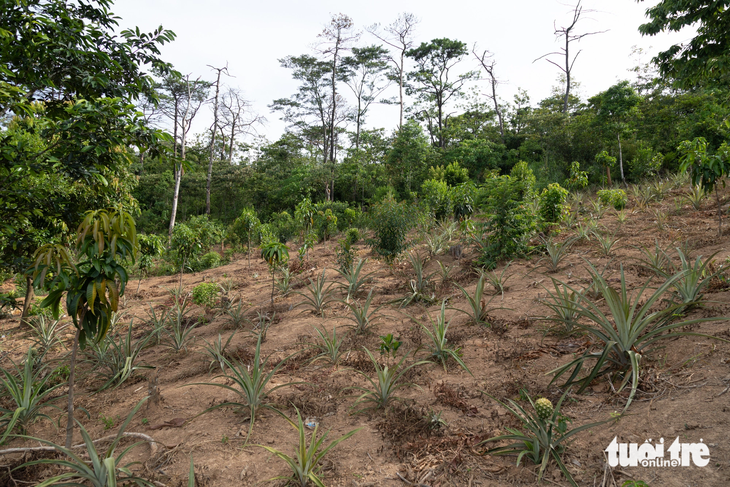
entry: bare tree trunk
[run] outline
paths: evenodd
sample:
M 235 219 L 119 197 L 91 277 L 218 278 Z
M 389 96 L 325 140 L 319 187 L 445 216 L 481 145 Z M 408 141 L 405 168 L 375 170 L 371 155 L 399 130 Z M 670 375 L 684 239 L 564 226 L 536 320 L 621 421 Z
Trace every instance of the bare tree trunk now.
M 209 160 L 207 176 L 206 191 L 206 215 L 210 215 L 210 201 L 212 174 L 215 139 L 218 126 L 218 107 L 220 88 L 220 79 L 222 71 L 227 71 L 227 67 L 219 68 L 210 67 L 217 71 L 217 75 L 216 88 L 214 102 L 214 119 L 211 132 L 211 137 L 209 155 Z
M 625 183 L 625 179 L 624 174 L 622 159 L 622 148 L 620 136 L 619 132 L 617 135 L 619 151 L 619 163 L 622 182 Z
M 67 414 L 67 421 L 65 445 L 66 449 L 71 449 L 73 437 L 74 417 L 74 407 L 73 403 L 74 393 L 75 369 L 80 332 L 80 328 L 77 328 L 74 340 L 69 368 L 69 382 Z
M 170 243 L 175 224 L 179 196 L 179 192 L 182 174 L 182 164 L 177 162 L 175 167 L 174 182 L 174 189 L 171 213 L 171 217 L 169 225 L 168 236 L 168 244 Z
M 20 322 L 21 325 L 29 325 L 28 319 L 28 314 L 34 297 L 34 293 L 33 282 L 30 276 L 26 276 L 26 291 Z

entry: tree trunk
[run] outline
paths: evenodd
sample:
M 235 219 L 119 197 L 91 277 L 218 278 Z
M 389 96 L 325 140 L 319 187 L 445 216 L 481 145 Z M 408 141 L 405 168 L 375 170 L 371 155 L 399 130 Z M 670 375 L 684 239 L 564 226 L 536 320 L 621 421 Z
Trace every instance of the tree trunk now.
M 610 166 L 607 165 L 606 167 L 607 179 L 607 185 L 610 186 L 612 185 L 611 174 L 610 170 Z
M 209 160 L 207 176 L 206 191 L 206 215 L 210 215 L 210 203 L 211 187 L 214 151 L 215 140 L 218 124 L 218 106 L 220 82 L 221 71 L 227 68 L 213 68 L 218 71 L 216 85 L 216 89 L 214 103 L 214 119 L 212 129 L 209 154 Z
M 20 321 L 20 325 L 29 325 L 28 319 L 27 319 L 34 296 L 33 281 L 30 276 L 26 276 L 26 290 L 23 308 Z
M 168 237 L 168 244 L 170 244 L 172 235 L 174 229 L 177 210 L 179 196 L 179 192 L 182 174 L 182 166 L 181 162 L 176 164 L 175 175 L 174 190 L 173 197 L 171 215 L 169 226 Z
M 74 421 L 74 407 L 73 402 L 74 394 L 75 366 L 80 333 L 80 329 L 77 328 L 74 340 L 71 358 L 69 368 L 69 382 L 67 414 L 67 419 L 66 438 L 65 445 L 66 449 L 70 449 L 72 445 Z
M 624 174 L 622 159 L 622 147 L 620 137 L 620 133 L 617 135 L 619 151 L 619 162 L 621 178 L 623 183 L 625 183 L 625 179 Z

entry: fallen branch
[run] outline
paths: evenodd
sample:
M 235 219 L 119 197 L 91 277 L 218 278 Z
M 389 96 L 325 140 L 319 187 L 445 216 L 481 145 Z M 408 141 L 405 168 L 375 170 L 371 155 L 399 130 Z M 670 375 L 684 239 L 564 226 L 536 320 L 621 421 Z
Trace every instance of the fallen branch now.
M 4 455 L 16 453 L 47 451 L 58 451 L 56 447 L 50 446 L 42 446 L 38 447 L 22 447 L 0 450 L 0 455 Z M 121 436 L 135 438 L 143 440 L 150 444 L 151 455 L 155 455 L 158 449 L 158 443 L 151 437 L 142 433 L 128 432 L 124 432 Z M 111 435 L 92 441 L 95 444 L 116 439 L 118 435 Z M 71 447 L 73 449 L 81 448 L 86 446 L 85 442 Z

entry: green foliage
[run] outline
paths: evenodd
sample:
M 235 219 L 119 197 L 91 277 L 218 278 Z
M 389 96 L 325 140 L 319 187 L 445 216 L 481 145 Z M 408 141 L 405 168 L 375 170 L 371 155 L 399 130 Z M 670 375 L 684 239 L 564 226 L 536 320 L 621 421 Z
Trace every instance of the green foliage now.
M 218 284 L 214 282 L 204 282 L 194 287 L 192 293 L 192 299 L 195 304 L 199 306 L 203 306 L 207 308 L 211 308 L 217 303 L 218 293 L 220 289 Z
M 360 232 L 358 229 L 353 227 L 354 228 L 350 228 L 346 231 L 345 238 L 346 240 L 351 246 L 359 241 L 361 237 Z
M 356 302 L 352 303 L 345 302 L 344 304 L 348 307 L 352 314 L 345 317 L 355 324 L 348 326 L 352 326 L 357 334 L 361 334 L 368 333 L 374 325 L 375 322 L 379 316 L 378 313 L 382 305 L 370 311 L 372 300 L 373 289 L 371 289 L 367 297 L 363 303 Z
M 240 241 L 246 241 L 249 250 L 248 257 L 248 266 L 250 271 L 250 251 L 253 238 L 258 233 L 260 222 L 253 208 L 245 208 L 241 213 L 241 214 L 233 223 L 229 229 L 229 235 L 233 235 Z
M 445 166 L 433 166 L 428 168 L 429 179 L 432 180 L 445 182 L 449 187 L 454 187 L 466 182 L 469 181 L 469 172 L 467 168 L 461 168 L 458 161 L 454 161 Z
M 312 360 L 311 363 L 315 362 L 322 359 L 329 361 L 332 365 L 337 365 L 342 353 L 342 339 L 337 337 L 335 325 L 332 332 L 332 337 L 329 336 L 324 328 L 320 329 L 315 326 L 315 330 L 320 339 L 314 344 L 313 348 L 319 352 Z
M 627 195 L 624 190 L 620 189 L 605 189 L 597 191 L 597 196 L 603 205 L 610 206 L 617 210 L 622 210 L 626 205 L 628 201 Z
M 231 407 L 238 410 L 247 410 L 250 423 L 247 440 L 253 428 L 258 411 L 263 408 L 274 409 L 268 400 L 271 393 L 281 388 L 298 384 L 294 382 L 289 382 L 267 389 L 268 384 L 291 356 L 287 357 L 274 366 L 267 372 L 270 356 L 262 360 L 260 350 L 262 339 L 258 338 L 252 364 L 244 364 L 240 362 L 223 359 L 229 372 L 217 377 L 226 379 L 225 383 L 212 382 L 206 383 L 193 383 L 187 385 L 204 385 L 218 387 L 232 392 L 238 398 L 215 405 L 204 410 L 202 414 L 225 407 Z
M 338 218 L 329 207 L 324 210 L 316 211 L 314 218 L 314 227 L 317 233 L 319 240 L 327 242 L 337 231 L 337 226 Z
M 357 265 L 352 266 L 347 270 L 336 269 L 338 273 L 345 278 L 346 282 L 339 285 L 346 291 L 347 295 L 346 301 L 349 302 L 350 299 L 356 297 L 359 291 L 363 286 L 363 285 L 372 280 L 371 276 L 375 273 L 371 272 L 361 276 L 363 266 L 367 260 L 359 259 Z
M 407 233 L 413 226 L 414 214 L 411 206 L 404 202 L 397 202 L 392 198 L 387 198 L 381 202 L 372 206 L 370 212 L 370 225 L 374 230 L 375 238 L 368 242 L 378 255 L 382 256 L 389 264 L 408 247 L 406 239 Z
M 550 224 L 556 224 L 562 221 L 569 208 L 566 204 L 568 195 L 568 191 L 560 186 L 558 183 L 551 183 L 544 189 L 539 198 L 540 208 L 539 213 L 543 222 Z
M 450 188 L 445 181 L 431 179 L 424 182 L 421 188 L 421 194 L 424 202 L 437 220 L 442 220 L 450 216 L 453 212 L 452 201 L 450 193 Z
M 306 287 L 306 292 L 295 292 L 303 297 L 304 301 L 298 303 L 295 307 L 306 305 L 311 307 L 314 313 L 318 314 L 323 317 L 326 307 L 335 300 L 332 296 L 332 287 L 336 282 L 330 282 L 327 286 L 326 272 L 325 268 L 316 280 L 309 279 L 309 283 Z
M 417 252 L 409 252 L 408 257 L 414 272 L 414 278 L 408 281 L 411 291 L 401 302 L 400 307 L 404 307 L 414 302 L 423 302 L 430 303 L 434 301 L 434 293 L 430 291 L 433 287 L 431 283 L 431 278 L 437 273 L 433 272 L 429 274 L 424 272 L 425 259 L 422 259 Z
M 96 374 L 107 381 L 100 387 L 99 391 L 118 387 L 131 377 L 136 370 L 149 369 L 154 367 L 138 365 L 137 361 L 140 354 L 147 345 L 153 335 L 151 334 L 141 339 L 134 341 L 132 335 L 133 319 L 131 319 L 126 333 L 120 333 L 115 330 L 100 343 L 92 342 L 89 348 L 85 352 Z
M 61 321 L 47 318 L 43 313 L 29 320 L 29 324 L 33 336 L 31 338 L 34 344 L 43 355 L 57 345 L 62 344 L 62 342 L 58 335 L 67 325 L 59 326 Z
M 67 250 L 61 246 L 49 244 L 38 249 L 35 256 L 34 276 L 36 285 L 42 288 L 48 271 L 53 271 L 54 279 L 47 287 L 52 290 L 40 305 L 51 308 L 58 319 L 61 296 L 66 292 L 66 308 L 75 325 L 80 330 L 79 343 L 83 350 L 88 337 L 98 342 L 106 336 L 113 313 L 117 312 L 119 298 L 124 292 L 128 278 L 127 272 L 122 264 L 129 258 L 133 261 L 137 242 L 134 220 L 128 213 L 114 211 L 99 210 L 87 212 L 77 231 L 76 252 L 84 258 L 75 265 Z M 117 279 L 120 284 L 117 289 Z
M 151 235 L 139 234 L 138 237 L 139 246 L 138 259 L 138 266 L 142 275 L 147 275 L 152 266 L 154 258 L 161 256 L 164 251 L 165 247 L 163 239 L 157 235 Z
M 176 224 L 172 234 L 171 243 L 171 249 L 173 252 L 173 262 L 182 274 L 187 266 L 188 267 L 193 259 L 203 251 L 203 243 L 201 235 L 185 224 Z
M 3 403 L 0 407 L 0 425 L 5 427 L 0 440 L 0 444 L 4 443 L 8 437 L 17 426 L 21 433 L 25 433 L 29 425 L 38 419 L 43 418 L 53 422 L 49 416 L 41 412 L 46 407 L 58 408 L 50 404 L 54 391 L 63 384 L 49 385 L 54 373 L 48 373 L 46 366 L 34 367 L 35 361 L 33 357 L 36 352 L 31 346 L 27 353 L 25 362 L 20 367 L 13 362 L 12 370 L 0 367 L 0 384 L 3 390 Z
M 389 334 L 380 337 L 380 344 L 379 348 L 380 354 L 389 357 L 395 358 L 399 349 L 402 344 L 399 338 L 394 337 L 390 332 Z
M 348 273 L 352 271 L 354 260 L 356 253 L 351 247 L 350 239 L 346 238 L 339 241 L 339 244 L 336 250 L 336 261 L 341 272 Z
M 269 480 L 287 480 L 289 484 L 305 487 L 311 483 L 319 487 L 325 487 L 319 475 L 318 465 L 327 453 L 341 442 L 349 438 L 363 428 L 355 429 L 335 440 L 323 448 L 323 443 L 327 438 L 329 432 L 324 433 L 321 437 L 317 439 L 318 423 L 314 428 L 309 445 L 307 446 L 306 429 L 299 410 L 296 408 L 298 423 L 294 424 L 286 415 L 277 410 L 298 433 L 299 441 L 293 458 L 271 447 L 260 445 L 256 445 L 270 452 L 286 462 L 292 472 L 291 476 L 281 476 L 275 477 Z
M 580 163 L 577 161 L 573 161 L 570 166 L 570 177 L 565 180 L 564 184 L 567 189 L 571 191 L 578 191 L 583 189 L 588 186 L 588 172 L 580 170 Z
M 527 240 L 536 228 L 536 216 L 528 207 L 524 198 L 531 191 L 530 186 L 534 180 L 534 176 L 530 177 L 531 172 L 525 173 L 517 171 L 521 180 L 510 176 L 502 176 L 488 179 L 482 189 L 482 201 L 488 213 L 488 218 L 486 222 L 477 224 L 477 231 L 481 233 L 480 257 L 478 263 L 488 268 L 494 268 L 499 261 L 510 260 L 514 257 L 523 255 L 528 251 Z
M 452 188 L 451 187 L 450 193 L 452 204 L 454 217 L 460 220 L 466 218 L 474 212 L 475 205 L 475 201 L 477 194 L 477 190 L 474 184 L 470 181 L 468 181 Z
M 357 398 L 352 407 L 354 409 L 362 405 L 366 406 L 354 412 L 357 413 L 373 409 L 385 408 L 392 400 L 398 400 L 395 394 L 400 388 L 412 386 L 415 384 L 407 383 L 402 381 L 404 374 L 414 367 L 422 365 L 429 362 L 423 361 L 416 362 L 404 367 L 403 363 L 408 358 L 408 354 L 404 355 L 398 363 L 391 367 L 387 366 L 381 366 L 368 349 L 363 347 L 363 348 L 375 369 L 376 375 L 374 379 L 367 374 L 359 370 L 354 370 L 359 374 L 363 376 L 369 383 L 371 387 L 352 387 L 347 389 L 359 390 L 364 393 Z
M 271 299 L 272 305 L 274 299 L 275 277 L 275 271 L 282 266 L 288 261 L 289 257 L 288 247 L 285 245 L 277 241 L 273 241 L 268 243 L 262 244 L 261 249 L 261 255 L 265 262 L 268 264 L 269 270 L 272 276 L 272 290 Z
M 269 223 L 273 233 L 275 234 L 280 242 L 285 243 L 297 234 L 298 225 L 288 212 L 283 211 L 273 215 Z
M 621 267 L 620 287 L 616 291 L 590 263 L 589 269 L 596 291 L 609 311 L 604 313 L 603 303 L 590 301 L 587 296 L 581 295 L 580 301 L 575 305 L 578 317 L 586 322 L 572 322 L 580 329 L 597 340 L 604 350 L 595 352 L 589 351 L 552 371 L 554 381 L 573 368 L 565 386 L 580 384 L 579 393 L 583 391 L 598 377 L 609 374 L 613 380 L 617 377 L 624 378 L 616 391 L 621 392 L 631 381 L 631 391 L 624 410 L 631 404 L 638 387 L 642 357 L 652 349 L 658 341 L 672 338 L 681 335 L 701 335 L 697 333 L 674 331 L 678 328 L 701 322 L 718 320 L 723 318 L 701 318 L 690 320 L 676 321 L 676 312 L 680 305 L 675 305 L 656 310 L 656 306 L 668 290 L 682 277 L 682 273 L 673 276 L 651 293 L 648 288 L 652 280 L 647 281 L 633 296 L 629 296 L 623 269 Z M 587 360 L 596 362 L 587 376 L 577 378 Z M 560 283 L 565 289 L 580 294 L 568 285 Z
M 126 447 L 115 457 L 119 443 L 125 435 L 125 431 L 134 416 L 138 411 L 147 398 L 143 398 L 133 409 L 122 424 L 116 436 L 105 452 L 98 451 L 94 442 L 82 424 L 77 421 L 89 460 L 84 460 L 83 456 L 45 439 L 29 437 L 21 437 L 53 447 L 63 457 L 55 459 L 46 459 L 36 460 L 24 463 L 20 468 L 25 468 L 35 465 L 51 465 L 71 470 L 42 481 L 37 487 L 45 487 L 53 485 L 90 485 L 94 487 L 110 487 L 132 483 L 139 486 L 154 487 L 153 483 L 132 474 L 130 467 L 134 464 L 121 465 L 123 458 L 141 442 L 136 443 Z M 66 481 L 72 481 L 82 479 L 89 484 L 67 483 L 60 483 Z
M 463 354 L 460 347 L 453 347 L 449 346 L 446 336 L 451 320 L 447 321 L 445 317 L 446 303 L 443 299 L 441 307 L 440 314 L 435 321 L 429 317 L 431 324 L 431 328 L 414 319 L 421 327 L 427 335 L 430 340 L 429 347 L 430 359 L 441 363 L 446 373 L 447 370 L 447 362 L 450 357 L 465 370 L 472 374 L 461 358 Z
M 509 454 L 518 454 L 517 461 L 518 467 L 524 457 L 529 459 L 536 465 L 540 466 L 537 479 L 540 483 L 552 459 L 572 486 L 578 486 L 562 461 L 561 457 L 567 445 L 569 438 L 582 431 L 602 424 L 607 421 L 588 424 L 568 431 L 568 424 L 569 420 L 561 413 L 561 407 L 569 391 L 566 391 L 547 417 L 539 413 L 539 399 L 535 402 L 524 390 L 520 394 L 529 401 L 533 411 L 528 411 L 510 398 L 504 403 L 491 396 L 496 401 L 520 421 L 524 429 L 506 428 L 509 434 L 502 435 L 488 439 L 480 444 L 510 440 L 514 443 L 489 449 L 485 453 L 498 455 Z
M 215 251 L 212 251 L 205 254 L 194 264 L 197 271 L 215 268 L 221 265 L 221 257 L 219 253 Z
M 465 297 L 469 306 L 469 310 L 466 311 L 455 308 L 454 309 L 468 315 L 475 324 L 479 325 L 490 326 L 489 322 L 487 320 L 489 312 L 500 308 L 488 308 L 494 298 L 494 295 L 487 302 L 484 297 L 484 291 L 485 277 L 483 273 L 477 282 L 474 294 L 472 297 L 464 288 L 457 284 L 457 286 Z
M 295 211 L 295 219 L 300 225 L 303 230 L 303 236 L 308 234 L 314 224 L 315 209 L 310 198 L 304 198 L 301 202 L 297 204 Z

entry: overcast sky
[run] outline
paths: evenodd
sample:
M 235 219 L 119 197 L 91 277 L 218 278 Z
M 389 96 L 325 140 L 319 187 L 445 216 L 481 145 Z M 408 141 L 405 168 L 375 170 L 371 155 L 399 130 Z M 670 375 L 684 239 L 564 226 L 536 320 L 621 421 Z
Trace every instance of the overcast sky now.
M 360 31 L 373 23 L 390 24 L 402 12 L 414 13 L 419 20 L 414 37 L 416 44 L 444 37 L 461 40 L 471 47 L 476 43 L 480 51 L 491 50 L 497 63 L 496 74 L 501 82 L 497 93 L 504 101 L 511 101 L 518 88 L 526 89 L 533 105 L 549 95 L 561 72 L 546 60 L 533 61 L 544 54 L 559 50 L 561 46 L 554 34 L 554 25 L 559 28 L 569 24 L 575 4 L 554 0 L 512 0 L 450 1 L 375 0 L 352 2 L 328 0 L 252 2 L 235 0 L 118 0 L 111 10 L 122 19 L 119 26 L 126 28 L 137 26 L 148 32 L 161 25 L 177 34 L 178 39 L 162 48 L 163 58 L 184 74 L 214 81 L 214 73 L 207 65 L 221 67 L 227 64 L 234 78 L 226 78 L 224 83 L 241 89 L 256 111 L 268 119 L 268 123 L 258 131 L 272 141 L 279 137 L 286 126 L 266 107 L 276 98 L 288 97 L 295 93 L 298 85 L 278 60 L 289 55 L 312 54 L 318 35 L 334 14 L 342 13 L 351 17 Z M 602 34 L 585 37 L 571 50 L 581 52 L 574 66 L 573 76 L 581 85 L 578 94 L 584 99 L 606 89 L 619 80 L 632 78 L 631 67 L 648 62 L 656 51 L 689 39 L 690 33 L 641 37 L 637 27 L 646 21 L 644 10 L 659 2 L 652 0 L 637 3 L 632 0 L 583 0 L 583 16 L 576 29 L 576 33 L 608 31 Z M 386 127 L 389 131 L 398 124 L 397 106 L 379 106 L 373 110 L 366 123 L 367 128 Z M 203 110 L 192 130 L 199 133 L 211 124 L 212 110 Z M 359 45 L 369 45 L 379 41 L 364 31 Z M 476 61 L 472 58 L 463 61 L 464 69 L 477 69 Z M 640 58 L 632 55 L 633 46 L 642 47 L 646 53 Z

